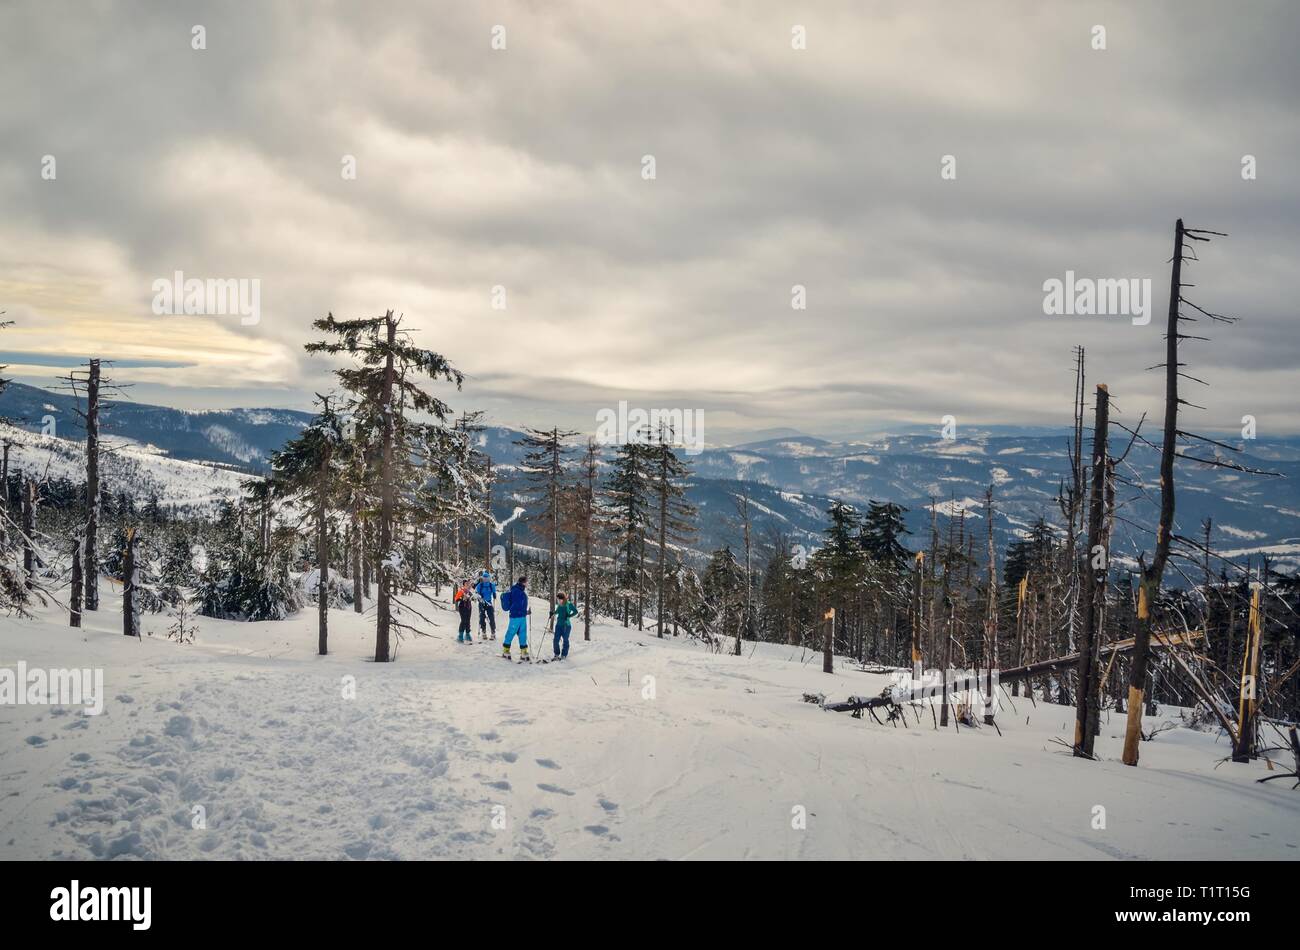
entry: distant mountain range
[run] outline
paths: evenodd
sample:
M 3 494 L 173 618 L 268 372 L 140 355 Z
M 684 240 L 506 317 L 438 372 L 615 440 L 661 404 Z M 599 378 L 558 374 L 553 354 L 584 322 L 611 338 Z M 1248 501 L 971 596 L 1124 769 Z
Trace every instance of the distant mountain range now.
M 1059 521 L 1056 497 L 1069 468 L 1067 432 L 1048 428 L 963 430 L 959 439 L 945 441 L 938 433 L 912 432 L 857 441 L 831 441 L 794 433 L 725 448 L 708 449 L 688 459 L 695 472 L 689 498 L 701 510 L 700 533 L 691 546 L 702 553 L 740 538 L 732 499 L 745 488 L 751 495 L 755 536 L 763 540 L 778 528 L 790 543 L 818 544 L 832 497 L 862 507 L 870 499 L 904 504 L 914 547 L 927 541 L 932 503 L 945 533 L 949 518 L 965 516 L 967 529 L 984 542 L 984 493 L 990 484 L 994 489 L 994 533 L 999 550 L 1041 516 Z M 1213 549 L 1231 557 L 1268 552 L 1282 569 L 1300 567 L 1300 437 L 1238 442 L 1246 450 L 1235 454 L 1206 443 L 1195 452 L 1279 473 L 1284 477 L 1266 477 L 1178 462 L 1178 533 L 1201 539 L 1203 519 L 1211 519 Z M 139 444 L 132 454 L 218 464 L 253 472 L 264 471 L 267 457 L 312 418 L 307 412 L 273 409 L 238 409 L 195 412 L 118 401 L 104 419 L 106 435 L 124 445 Z M 1158 488 L 1155 451 L 1139 442 L 1122 465 L 1115 556 L 1129 560 L 1152 546 Z M 38 432 L 52 417 L 56 436 L 77 441 L 85 439 L 72 396 L 15 383 L 0 395 L 0 413 L 21 427 Z M 486 427 L 481 436 L 481 449 L 492 457 L 500 483 L 495 506 L 498 517 L 507 517 L 522 495 L 520 432 L 508 427 Z M 1113 435 L 1112 451 L 1122 450 L 1128 437 L 1122 431 Z M 1201 568 L 1183 563 L 1181 568 L 1197 579 Z
M 994 532 L 1000 547 L 1043 515 L 1050 521 L 1061 518 L 1056 496 L 1069 471 L 1069 434 L 1014 433 L 1002 428 L 997 433 L 968 431 L 950 442 L 937 433 L 893 436 L 865 442 L 836 443 L 810 437 L 784 438 L 705 452 L 695 460 L 695 471 L 703 478 L 733 478 L 864 504 L 869 499 L 898 502 L 910 509 L 907 519 L 917 545 L 928 539 L 931 505 L 941 517 L 941 532 L 947 529 L 947 518 L 966 515 L 968 529 L 984 537 L 985 491 L 994 486 Z M 1300 565 L 1300 438 L 1237 442 L 1243 452 L 1230 452 L 1207 443 L 1190 448 L 1191 453 L 1279 473 L 1283 477 L 1266 477 L 1179 461 L 1176 468 L 1178 534 L 1200 540 L 1203 519 L 1211 519 L 1213 549 L 1236 558 L 1252 552 L 1271 554 L 1281 568 Z M 1158 453 L 1139 441 L 1118 471 L 1126 483 L 1118 485 L 1115 557 L 1135 560 L 1141 550 L 1151 551 L 1158 510 Z M 1128 443 L 1127 433 L 1112 434 L 1112 452 L 1121 452 Z M 1198 579 L 1202 569 L 1182 567 Z
M 268 455 L 298 433 L 312 417 L 311 413 L 278 409 L 244 409 L 188 411 L 137 403 L 124 399 L 112 399 L 102 417 L 101 432 L 108 441 L 131 442 L 153 447 L 176 459 L 224 463 L 254 471 L 265 470 Z M 69 393 L 48 391 L 20 383 L 11 383 L 0 395 L 0 416 L 25 429 L 48 432 L 48 421 L 53 420 L 53 434 L 66 439 L 85 440 L 83 422 L 75 410 L 79 403 L 84 409 L 84 398 L 79 401 Z

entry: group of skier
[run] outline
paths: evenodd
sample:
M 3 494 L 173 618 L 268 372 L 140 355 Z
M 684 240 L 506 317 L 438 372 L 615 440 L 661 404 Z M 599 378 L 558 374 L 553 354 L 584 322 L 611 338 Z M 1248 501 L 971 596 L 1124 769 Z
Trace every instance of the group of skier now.
M 471 625 L 474 602 L 479 604 L 479 639 L 487 639 L 490 628 L 490 639 L 496 640 L 495 602 L 497 597 L 497 587 L 489 571 L 483 570 L 477 579 L 467 579 L 454 590 L 453 598 L 460 620 L 457 642 L 472 643 Z M 508 660 L 512 659 L 512 644 L 516 637 L 519 641 L 521 662 L 531 662 L 528 647 L 528 620 L 531 615 L 527 590 L 527 576 L 520 576 L 511 588 L 501 594 L 501 608 L 508 613 L 508 622 L 504 639 L 502 657 Z M 555 618 L 553 637 L 553 660 L 567 659 L 572 627 L 570 623 L 579 610 L 562 591 L 556 595 L 556 604 L 548 615 Z

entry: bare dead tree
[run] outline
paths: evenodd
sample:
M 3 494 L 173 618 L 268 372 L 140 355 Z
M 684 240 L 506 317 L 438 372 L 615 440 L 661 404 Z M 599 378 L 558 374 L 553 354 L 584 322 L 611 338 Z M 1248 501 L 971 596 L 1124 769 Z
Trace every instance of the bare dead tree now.
M 129 527 L 126 531 L 126 543 L 123 566 L 123 633 L 127 636 L 139 638 L 139 573 L 137 565 L 137 530 Z
M 1175 503 L 1174 460 L 1180 458 L 1211 466 L 1258 474 L 1270 474 L 1219 457 L 1211 458 L 1186 452 L 1187 439 L 1237 452 L 1235 447 L 1179 428 L 1179 407 L 1203 408 L 1179 396 L 1179 380 L 1186 379 L 1204 386 L 1208 383 L 1182 371 L 1183 364 L 1179 359 L 1179 345 L 1184 340 L 1209 341 L 1207 336 L 1182 333 L 1181 325 L 1205 319 L 1215 323 L 1233 324 L 1237 318 L 1206 310 L 1184 296 L 1183 289 L 1192 285 L 1182 281 L 1182 264 L 1198 261 L 1193 244 L 1208 242 L 1214 237 L 1226 237 L 1222 232 L 1186 228 L 1181 218 L 1176 221 L 1165 340 L 1166 348 L 1165 362 L 1152 367 L 1165 369 L 1165 409 L 1159 473 L 1160 507 L 1154 554 L 1149 564 L 1139 555 L 1140 580 L 1135 625 L 1135 641 L 1131 659 L 1127 721 L 1122 760 L 1127 765 L 1136 766 L 1139 759 L 1139 746 L 1155 604 L 1175 539 Z
M 82 624 L 82 596 L 83 592 L 82 579 L 82 539 L 79 534 L 73 541 L 71 556 L 71 564 L 70 619 L 70 627 L 79 628 Z
M 22 499 L 23 563 L 25 580 L 24 585 L 29 591 L 35 587 L 35 579 L 36 557 L 34 541 L 35 531 L 35 511 L 37 503 L 36 481 L 29 477 L 24 479 Z
M 745 590 L 744 619 L 738 630 L 733 654 L 740 657 L 742 649 L 742 631 L 753 633 L 750 629 L 753 612 L 752 522 L 749 490 L 747 486 L 742 486 L 741 490 L 733 495 L 733 500 L 737 521 L 740 525 L 745 559 Z
M 1082 625 L 1076 694 L 1076 726 L 1073 748 L 1075 756 L 1094 759 L 1094 736 L 1090 725 L 1100 700 L 1099 681 L 1100 616 L 1105 596 L 1105 587 L 1109 566 L 1109 553 L 1103 543 L 1105 512 L 1104 490 L 1107 482 L 1109 395 L 1106 385 L 1098 385 L 1096 389 L 1095 417 L 1093 436 L 1092 475 L 1088 511 L 1086 548 L 1083 554 L 1084 566 L 1080 573 L 1082 581 L 1081 596 Z
M 84 368 L 71 371 L 66 379 L 66 387 L 76 399 L 85 398 L 85 410 L 74 400 L 74 410 L 82 421 L 86 434 L 86 489 L 85 494 L 86 520 L 83 533 L 81 582 L 83 587 L 82 601 L 85 611 L 97 611 L 99 604 L 98 579 L 98 538 L 100 507 L 100 463 L 102 451 L 101 426 L 103 416 L 111 406 L 104 400 L 107 394 L 120 394 L 123 388 L 102 374 L 103 361 L 91 357 Z
M 1078 567 L 1077 543 L 1083 522 L 1083 498 L 1086 491 L 1087 472 L 1082 457 L 1086 394 L 1085 349 L 1076 345 L 1072 425 L 1072 435 L 1067 450 L 1070 461 L 1070 482 L 1061 486 L 1058 502 L 1066 523 L 1066 541 L 1061 553 L 1064 579 L 1066 583 L 1062 632 L 1056 644 L 1058 653 L 1064 655 L 1075 650 L 1080 594 L 1080 577 Z M 1057 703 L 1064 705 L 1069 703 L 1068 672 L 1057 675 Z
M 987 599 L 984 632 L 984 647 L 986 671 L 984 723 L 990 725 L 994 724 L 993 668 L 998 664 L 997 636 L 998 630 L 997 581 L 996 558 L 993 527 L 994 516 L 993 501 L 993 486 L 989 484 L 986 495 L 988 566 Z

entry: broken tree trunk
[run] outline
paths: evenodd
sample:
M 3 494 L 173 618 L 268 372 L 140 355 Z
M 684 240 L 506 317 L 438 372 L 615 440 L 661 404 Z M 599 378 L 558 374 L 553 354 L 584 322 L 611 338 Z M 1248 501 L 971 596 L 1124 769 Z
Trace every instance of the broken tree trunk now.
M 996 558 L 993 529 L 994 513 L 992 503 L 993 485 L 987 488 L 986 502 L 988 557 L 988 594 L 984 633 L 985 640 L 984 646 L 987 680 L 985 686 L 984 723 L 991 726 L 994 722 L 994 712 L 995 708 L 993 678 L 993 670 L 998 664 L 997 638 L 998 622 L 997 597 Z
M 28 477 L 24 482 L 22 501 L 23 559 L 25 589 L 31 590 L 34 586 L 36 559 L 34 547 L 36 492 L 36 483 Z
M 1253 591 L 1249 611 L 1246 648 L 1244 652 L 1238 711 L 1238 729 L 1232 758 L 1234 762 L 1249 762 L 1253 753 L 1256 714 L 1257 684 L 1262 626 L 1260 619 L 1260 587 L 1256 586 Z
M 89 611 L 96 611 L 99 607 L 97 546 L 100 497 L 99 470 L 99 427 L 101 368 L 100 359 L 90 359 L 86 384 L 87 407 L 85 418 L 87 439 L 86 444 L 86 521 L 83 551 L 83 567 L 82 580 L 84 592 L 84 608 Z
M 1153 618 L 1151 614 L 1161 583 L 1171 544 L 1175 509 L 1174 462 L 1177 436 L 1178 392 L 1178 371 L 1179 310 L 1184 242 L 1184 225 L 1181 218 L 1176 221 L 1166 331 L 1166 382 L 1165 411 L 1160 468 L 1160 513 L 1155 553 L 1152 563 L 1143 569 L 1139 590 L 1135 646 L 1132 657 L 1128 703 L 1128 713 L 1122 759 L 1125 765 L 1136 766 L 1138 762 L 1148 655 Z
M 1094 737 L 1089 723 L 1101 698 L 1098 688 L 1099 672 L 1100 615 L 1105 595 L 1105 584 L 1108 571 L 1108 554 L 1102 542 L 1104 519 L 1104 491 L 1106 480 L 1109 394 L 1106 385 L 1098 385 L 1096 391 L 1091 480 L 1088 513 L 1087 538 L 1081 580 L 1082 629 L 1079 647 L 1080 658 L 1076 696 L 1076 724 L 1073 748 L 1076 757 L 1094 758 Z
M 1000 671 L 998 681 L 1001 686 L 1050 674 L 1059 674 L 1077 666 L 1082 655 L 1077 652 L 1064 656 L 1040 661 Z M 851 697 L 847 702 L 823 704 L 825 709 L 833 711 L 850 711 L 889 704 L 893 701 L 887 690 L 887 695 L 869 698 Z M 1184 633 L 1155 634 L 1157 646 L 1170 648 L 1197 643 L 1204 639 L 1204 632 L 1197 630 Z M 945 676 L 940 688 L 946 692 L 958 692 L 968 689 L 978 689 L 981 685 L 981 676 L 977 674 L 965 677 L 949 678 Z M 1109 658 L 1119 654 L 1126 654 L 1134 648 L 1134 639 L 1125 639 L 1100 648 L 1100 658 Z M 915 690 L 899 697 L 899 702 L 910 702 L 915 695 Z

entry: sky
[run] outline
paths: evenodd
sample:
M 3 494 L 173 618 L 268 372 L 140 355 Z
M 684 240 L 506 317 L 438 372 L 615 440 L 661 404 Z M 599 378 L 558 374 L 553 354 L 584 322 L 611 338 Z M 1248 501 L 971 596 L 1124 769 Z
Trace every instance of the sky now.
M 1061 425 L 1071 418 L 1073 345 L 1086 347 L 1088 383 L 1107 383 L 1120 422 L 1161 412 L 1163 341 L 1174 220 L 1230 234 L 1198 247 L 1188 297 L 1241 322 L 1189 329 L 1213 339 L 1184 345 L 1201 429 L 1230 432 L 1251 414 L 1261 435 L 1300 433 L 1300 355 L 1293 275 L 1300 248 L 1299 4 L 1282 2 L 1007 3 L 733 2 L 124 3 L 11 0 L 0 11 L 0 224 L 0 358 L 19 381 L 46 386 L 87 355 L 110 359 L 134 399 L 185 408 L 264 406 L 304 408 L 331 386 L 331 360 L 303 352 L 315 319 L 400 313 L 418 344 L 443 354 L 467 376 L 460 395 L 433 387 L 459 409 L 483 409 L 494 423 L 593 430 L 598 410 L 628 405 L 701 412 L 714 439 L 786 428 L 850 438 L 902 425 Z M 1151 280 L 1151 323 L 1137 326 L 1128 315 L 1046 315 L 1044 282 L 1067 276 Z M 155 281 L 188 278 L 258 282 L 258 315 L 157 313 Z

